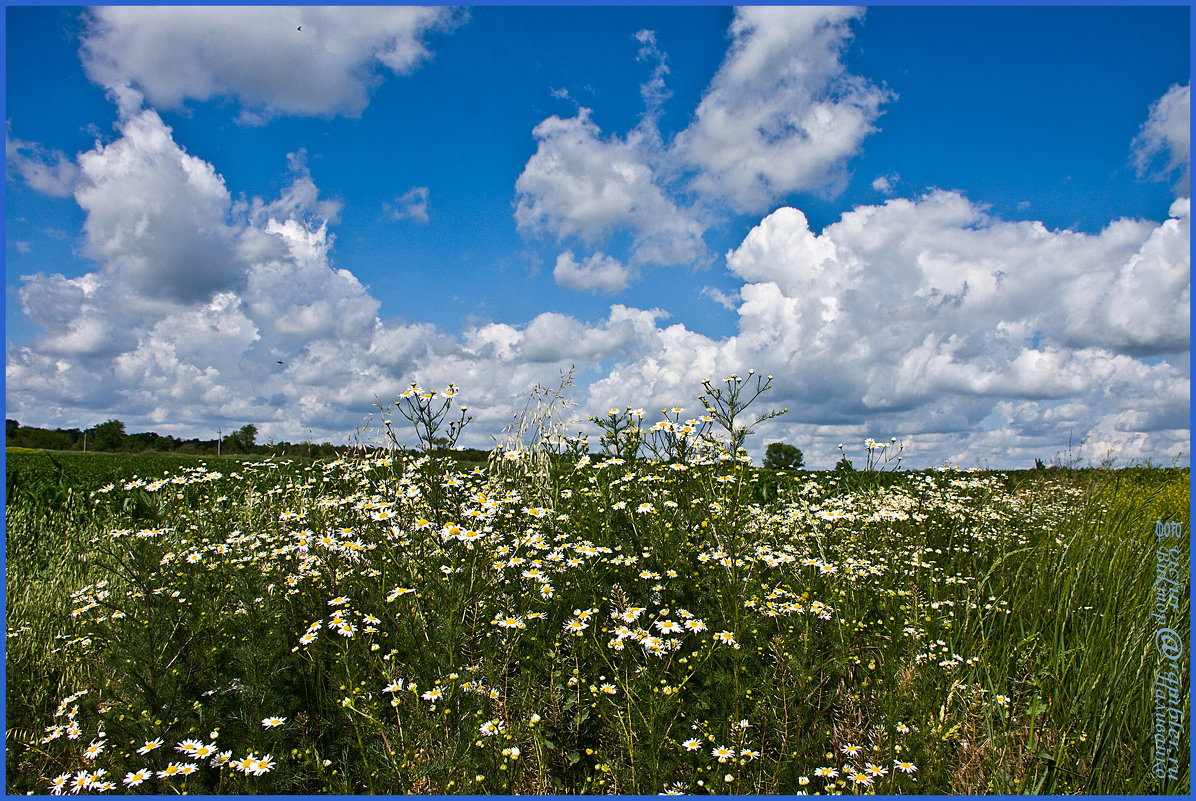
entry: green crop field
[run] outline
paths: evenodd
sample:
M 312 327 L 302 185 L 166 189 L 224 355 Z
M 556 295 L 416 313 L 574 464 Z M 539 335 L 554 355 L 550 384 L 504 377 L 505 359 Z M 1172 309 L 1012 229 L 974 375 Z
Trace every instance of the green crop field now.
M 43 454 L 7 454 L 7 792 L 299 793 L 937 793 L 1187 793 L 1190 769 L 1182 757 L 1177 778 L 1155 778 L 1155 685 L 1164 657 L 1156 651 L 1154 609 L 1159 520 L 1181 523 L 1178 557 L 1188 566 L 1189 471 L 1153 468 L 1005 473 L 969 470 L 820 472 L 762 470 L 730 451 L 673 444 L 668 459 L 643 459 L 614 442 L 608 457 L 546 455 L 547 440 L 532 438 L 471 469 L 410 451 L 316 462 L 79 456 L 47 465 Z M 1189 587 L 1186 568 L 1169 624 L 1188 643 Z M 1187 755 L 1188 652 L 1181 654 L 1182 754 Z
M 107 483 L 130 479 L 137 476 L 148 477 L 161 476 L 201 464 L 236 465 L 243 461 L 261 460 L 262 457 L 246 456 L 203 457 L 178 454 L 118 453 L 42 450 L 9 447 L 6 451 L 6 485 L 9 498 L 15 494 L 19 499 L 36 502 L 36 497 L 51 488 L 73 489 L 84 492 L 96 489 Z

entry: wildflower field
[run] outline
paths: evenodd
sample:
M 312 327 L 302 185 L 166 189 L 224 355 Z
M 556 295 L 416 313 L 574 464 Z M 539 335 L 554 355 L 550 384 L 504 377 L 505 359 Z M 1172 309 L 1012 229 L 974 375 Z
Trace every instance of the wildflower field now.
M 756 397 L 728 378 L 726 387 L 705 386 L 700 419 L 673 408 L 649 429 L 640 410 L 616 409 L 597 423 L 603 456 L 590 455 L 585 435 L 565 439 L 550 414 L 525 412 L 486 464 L 461 465 L 424 448 L 363 451 L 359 457 L 320 461 L 179 460 L 177 467 L 136 472 L 136 456 L 73 460 L 85 489 L 37 494 L 8 489 L 6 792 L 67 793 L 843 793 L 1187 793 L 1190 769 L 1183 759 L 1178 782 L 1152 776 L 1157 655 L 1152 620 L 1159 520 L 1182 522 L 1183 565 L 1188 565 L 1189 479 L 1188 469 L 1023 471 L 770 471 L 753 466 L 739 446 L 752 428 L 735 417 Z M 414 390 L 399 406 L 425 447 L 437 433 L 458 434 L 467 416 L 445 428 L 454 394 Z M 1189 587 L 1186 570 L 1175 627 L 1188 643 Z M 8 469 L 34 473 L 41 454 L 8 454 Z M 1185 755 L 1189 697 L 1187 649 L 1182 662 Z M 868 442 L 867 468 L 881 467 L 883 446 Z M 398 443 L 389 416 L 379 427 Z

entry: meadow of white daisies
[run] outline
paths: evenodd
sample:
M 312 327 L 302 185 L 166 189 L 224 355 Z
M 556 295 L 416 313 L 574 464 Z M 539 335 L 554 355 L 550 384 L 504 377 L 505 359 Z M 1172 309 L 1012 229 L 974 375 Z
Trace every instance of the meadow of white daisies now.
M 391 446 L 413 431 L 415 447 L 388 447 L 333 460 L 204 461 L 72 492 L 56 508 L 10 505 L 7 511 L 7 792 L 12 793 L 716 793 L 1186 793 L 1188 766 L 1177 782 L 1153 776 L 1155 653 L 1151 613 L 1157 550 L 1155 520 L 1189 521 L 1188 471 L 1149 468 L 1027 473 L 895 469 L 897 444 L 857 447 L 858 472 L 769 471 L 752 465 L 741 444 L 772 413 L 748 414 L 768 380 L 734 377 L 701 387 L 699 417 L 664 409 L 656 422 L 630 406 L 593 421 L 594 433 L 563 436 L 563 393 L 539 388 L 485 463 L 461 463 L 431 449 L 435 437 L 453 441 L 469 420 L 453 389 L 408 391 L 364 429 Z M 1189 592 L 1185 584 L 1179 620 L 1186 642 Z

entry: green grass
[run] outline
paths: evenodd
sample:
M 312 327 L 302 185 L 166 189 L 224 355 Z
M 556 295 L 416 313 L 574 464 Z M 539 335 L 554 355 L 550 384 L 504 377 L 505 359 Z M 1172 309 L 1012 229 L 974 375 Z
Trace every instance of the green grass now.
M 140 476 L 146 477 L 168 473 L 205 463 L 220 464 L 231 464 L 248 461 L 263 461 L 266 457 L 251 455 L 239 455 L 205 456 L 154 452 L 124 453 L 49 450 L 8 447 L 6 451 L 6 474 L 10 482 L 14 473 L 29 476 L 32 481 L 53 483 L 61 468 L 72 483 L 94 488 L 109 482 Z M 293 458 L 293 462 L 310 461 Z
M 173 464 L 79 454 L 55 467 L 9 450 L 9 471 L 21 471 L 7 514 L 7 792 L 45 792 L 55 777 L 103 769 L 119 789 L 126 773 L 151 767 L 156 775 L 128 792 L 251 793 L 658 793 L 1130 793 L 1187 792 L 1189 772 L 1166 784 L 1153 778 L 1155 625 L 1149 617 L 1157 551 L 1155 520 L 1180 521 L 1187 565 L 1189 471 L 1146 469 L 1053 472 L 775 473 L 740 464 L 558 463 L 545 475 L 417 459 L 252 463 L 171 457 Z M 231 755 L 222 768 L 175 750 L 189 738 Z M 231 766 L 251 753 L 274 762 L 261 776 Z M 1187 642 L 1187 577 L 1173 624 Z M 156 777 L 172 763 L 200 766 L 189 776 Z M 88 761 L 83 750 L 102 739 L 102 754 Z M 144 755 L 137 749 L 159 737 L 164 745 Z

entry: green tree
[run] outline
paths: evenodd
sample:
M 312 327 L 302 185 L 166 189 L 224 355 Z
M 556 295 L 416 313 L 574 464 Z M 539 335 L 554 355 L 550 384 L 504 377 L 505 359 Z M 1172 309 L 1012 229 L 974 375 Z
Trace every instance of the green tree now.
M 126 435 L 124 423 L 115 419 L 111 419 L 92 428 L 96 450 L 109 451 L 119 450 L 124 444 Z
M 24 443 L 26 447 L 54 450 L 68 450 L 71 446 L 69 435 L 60 429 L 51 430 L 34 428 L 27 429 Z
M 253 448 L 258 431 L 255 425 L 250 423 L 243 426 L 231 435 L 231 439 L 243 450 L 247 452 Z
M 835 466 L 834 470 L 839 471 L 854 472 L 855 468 L 849 459 L 844 455 Z
M 781 470 L 790 469 L 794 470 L 801 469 L 804 465 L 804 457 L 802 451 L 793 445 L 781 442 L 775 442 L 767 445 L 763 466 L 768 469 Z

